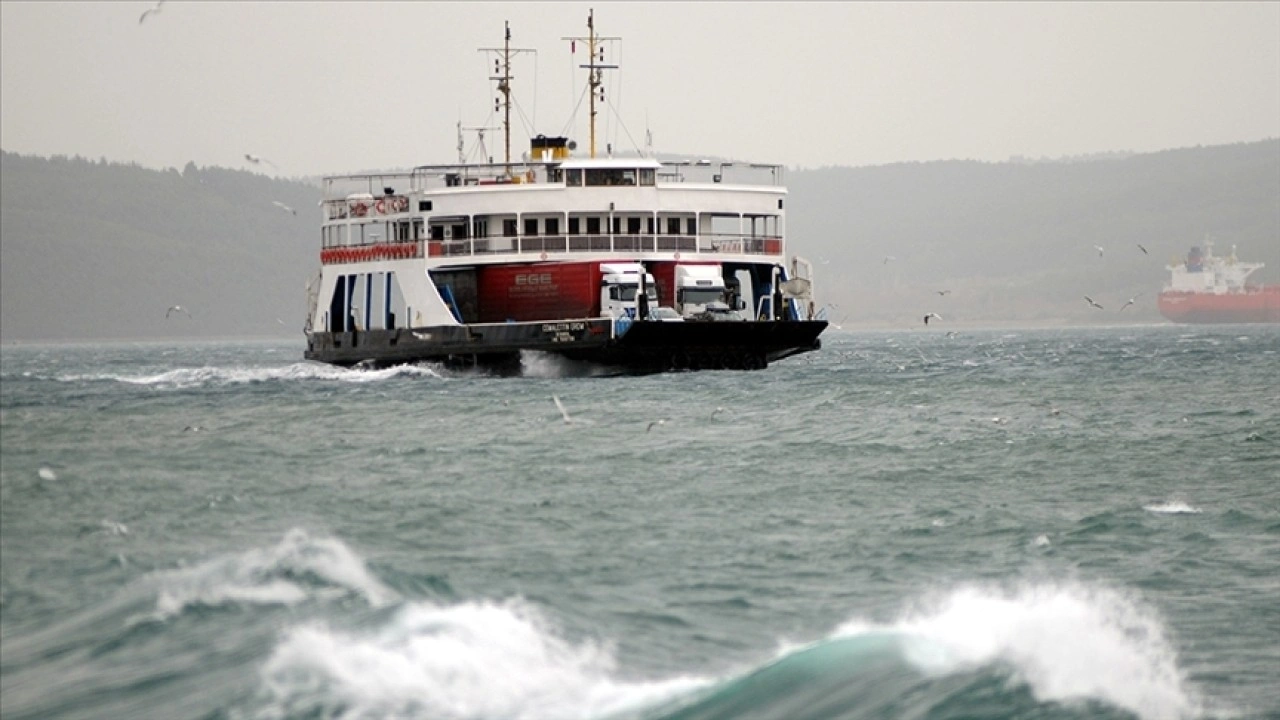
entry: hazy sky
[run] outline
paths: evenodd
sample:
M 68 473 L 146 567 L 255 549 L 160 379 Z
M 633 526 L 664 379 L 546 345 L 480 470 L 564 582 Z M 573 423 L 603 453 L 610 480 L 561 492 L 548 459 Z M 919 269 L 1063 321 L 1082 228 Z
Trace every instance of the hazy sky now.
M 264 157 L 289 176 L 456 161 L 458 127 L 496 126 L 490 48 L 502 46 L 504 21 L 510 21 L 514 46 L 538 51 L 516 56 L 514 156 L 526 150 L 529 134 L 567 135 L 587 147 L 582 43 L 573 56 L 565 37 L 585 35 L 588 9 L 594 7 L 598 33 L 622 40 L 606 44 L 606 61 L 622 67 L 608 72 L 599 141 L 625 150 L 641 147 L 649 129 L 657 153 L 701 154 L 808 168 L 961 158 L 1002 161 L 1014 155 L 1052 157 L 1106 151 L 1144 151 L 1280 137 L 1280 2 L 653 3 L 169 2 L 139 25 L 139 17 L 153 2 L 3 2 L 0 7 L 0 148 L 26 154 L 63 154 L 180 168 L 186 163 L 246 168 L 245 152 Z M 486 138 L 490 154 L 502 158 L 501 133 Z M 476 145 L 476 133 L 465 133 L 468 151 Z

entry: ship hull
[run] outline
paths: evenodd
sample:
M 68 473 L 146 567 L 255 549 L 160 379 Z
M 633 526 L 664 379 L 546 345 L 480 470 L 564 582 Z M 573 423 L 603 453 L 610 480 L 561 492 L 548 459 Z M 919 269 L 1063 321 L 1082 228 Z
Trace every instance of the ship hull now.
M 502 373 L 519 374 L 521 351 L 541 351 L 627 373 L 652 373 L 679 370 L 724 369 L 747 370 L 764 369 L 769 363 L 821 348 L 819 337 L 829 323 L 822 321 L 654 322 L 633 322 L 622 336 L 612 337 L 612 321 L 606 317 L 574 320 L 498 323 L 343 332 L 313 332 L 308 335 L 307 359 L 343 366 L 381 367 L 422 362 L 438 363 L 448 367 L 485 367 Z
M 1158 308 L 1165 318 L 1175 323 L 1198 324 L 1261 323 L 1280 323 L 1280 286 L 1273 285 L 1259 288 L 1252 288 L 1245 292 L 1223 294 L 1169 291 L 1162 292 L 1158 298 Z

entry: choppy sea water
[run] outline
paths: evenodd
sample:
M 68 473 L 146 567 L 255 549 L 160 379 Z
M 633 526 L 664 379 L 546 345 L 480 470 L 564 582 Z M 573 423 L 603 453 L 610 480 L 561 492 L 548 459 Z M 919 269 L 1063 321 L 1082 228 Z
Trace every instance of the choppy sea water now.
M 1280 326 L 1154 327 L 1093 329 L 827 333 L 822 351 L 765 369 L 604 378 L 545 356 L 525 356 L 526 378 L 492 378 L 426 366 L 347 371 L 301 361 L 301 342 L 5 346 L 0 382 L 0 714 L 6 720 L 57 718 L 393 719 L 1018 718 L 1259 718 L 1280 716 Z

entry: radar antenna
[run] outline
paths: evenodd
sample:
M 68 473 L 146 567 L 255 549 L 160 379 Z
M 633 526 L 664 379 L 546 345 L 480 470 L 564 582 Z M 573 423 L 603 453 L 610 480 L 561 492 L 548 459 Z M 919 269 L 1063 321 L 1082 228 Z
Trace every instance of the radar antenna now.
M 511 147 L 510 117 L 511 111 L 511 81 L 515 78 L 511 73 L 512 58 L 521 53 L 537 53 L 533 49 L 511 48 L 511 33 L 508 22 L 504 22 L 505 36 L 503 48 L 482 48 L 481 51 L 498 53 L 498 57 L 494 59 L 494 71 L 490 79 L 497 81 L 497 90 L 502 96 L 494 99 L 494 111 L 503 110 L 503 126 L 505 141 L 504 162 L 507 174 L 510 175 Z
M 620 41 L 621 37 L 603 37 L 595 34 L 593 15 L 594 11 L 590 8 L 587 23 L 589 31 L 587 38 L 573 37 L 566 37 L 561 39 L 571 41 L 571 52 L 577 41 L 586 41 L 589 53 L 589 63 L 578 67 L 588 69 L 588 83 L 590 95 L 589 116 L 590 138 L 590 158 L 596 158 L 596 134 L 595 125 L 597 112 L 596 108 L 597 94 L 600 101 L 604 101 L 602 73 L 603 69 L 617 69 L 619 65 L 603 64 L 604 52 L 603 47 L 596 48 L 602 41 Z

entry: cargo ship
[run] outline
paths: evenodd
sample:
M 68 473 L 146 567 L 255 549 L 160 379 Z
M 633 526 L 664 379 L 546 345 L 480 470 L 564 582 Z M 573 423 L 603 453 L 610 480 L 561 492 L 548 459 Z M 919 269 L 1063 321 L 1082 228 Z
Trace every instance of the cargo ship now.
M 1158 308 L 1164 317 L 1176 323 L 1280 323 L 1280 285 L 1252 285 L 1247 282 L 1248 275 L 1263 267 L 1263 263 L 1239 262 L 1233 245 L 1230 256 L 1214 256 L 1212 240 L 1206 240 L 1205 245 L 1192 247 L 1185 258 L 1178 259 L 1169 265 L 1170 281 L 1158 297 Z
M 511 156 L 512 57 L 510 28 L 493 64 L 506 141 L 503 159 L 420 166 L 404 171 L 325 177 L 319 271 L 309 284 L 305 358 L 343 366 L 383 366 L 419 362 L 520 372 L 522 354 L 534 350 L 632 373 L 692 369 L 760 369 L 785 358 L 818 349 L 827 322 L 815 308 L 812 264 L 788 253 L 783 166 L 711 160 L 660 160 L 644 150 L 625 157 L 597 153 L 595 128 L 603 81 L 605 44 L 588 16 L 588 36 L 571 40 L 585 49 L 590 137 L 585 153 L 568 137 L 536 135 L 518 159 Z

